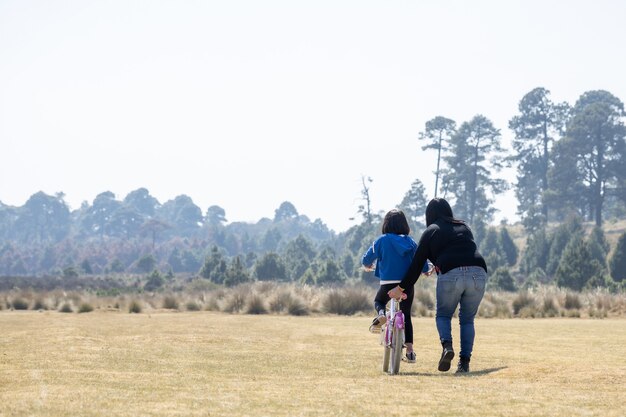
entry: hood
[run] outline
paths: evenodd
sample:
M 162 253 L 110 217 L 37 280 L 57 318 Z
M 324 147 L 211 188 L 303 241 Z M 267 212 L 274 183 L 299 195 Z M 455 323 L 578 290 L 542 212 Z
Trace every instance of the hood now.
M 405 235 L 387 234 L 389 238 L 391 245 L 397 253 L 403 256 L 410 254 L 417 248 L 417 244 L 410 237 Z

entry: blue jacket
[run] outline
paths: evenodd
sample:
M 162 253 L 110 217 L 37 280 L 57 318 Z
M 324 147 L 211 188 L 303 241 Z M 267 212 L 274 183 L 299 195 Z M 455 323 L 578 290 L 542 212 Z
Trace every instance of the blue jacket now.
M 372 265 L 376 260 L 376 265 L 374 274 L 381 280 L 381 284 L 399 282 L 403 279 L 411 263 L 417 248 L 417 243 L 409 236 L 389 233 L 381 236 L 374 241 L 372 245 L 362 257 L 362 265 L 367 266 Z M 422 272 L 428 272 L 428 266 L 426 262 Z

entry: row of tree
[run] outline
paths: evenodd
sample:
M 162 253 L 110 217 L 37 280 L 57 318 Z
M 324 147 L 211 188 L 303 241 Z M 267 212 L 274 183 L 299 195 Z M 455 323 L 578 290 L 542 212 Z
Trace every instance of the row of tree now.
M 597 226 L 592 229 L 590 234 L 586 234 L 580 219 L 575 217 L 566 222 L 561 224 L 549 233 L 542 229 L 528 236 L 526 249 L 519 268 L 521 273 L 528 277 L 527 281 L 531 283 L 542 282 L 553 282 L 558 285 L 580 290 L 584 288 L 607 287 L 613 287 L 615 283 L 626 282 L 626 233 L 622 234 L 618 240 L 617 246 L 609 257 L 610 247 L 601 228 Z
M 221 245 L 224 237 L 219 235 L 220 227 L 227 222 L 224 209 L 215 205 L 208 207 L 204 214 L 188 195 L 180 195 L 162 204 L 143 187 L 131 192 L 122 200 L 117 200 L 115 194 L 109 191 L 98 194 L 92 204 L 84 202 L 78 210 L 70 211 L 62 192 L 54 196 L 39 192 L 31 196 L 22 207 L 9 206 L 0 202 L 0 242 L 13 242 L 42 245 L 60 242 L 68 238 L 78 241 L 88 241 L 94 238 L 119 238 L 127 240 L 149 237 L 154 245 L 159 240 L 166 240 L 174 237 L 187 238 L 200 238 L 217 233 L 214 239 Z M 304 230 L 315 239 L 328 239 L 333 233 L 318 219 L 312 222 L 308 217 L 300 215 L 291 203 L 285 201 L 275 212 L 274 219 L 263 218 L 257 224 L 266 230 L 270 224 L 290 220 L 291 230 L 283 226 L 283 231 L 295 236 Z M 247 227 L 245 223 L 233 223 L 230 227 L 234 229 Z
M 336 236 L 320 220 L 310 221 L 305 215 L 300 215 L 291 203 L 285 202 L 277 208 L 273 219 L 264 218 L 255 223 L 236 222 L 225 225 L 225 211 L 217 206 L 210 206 L 204 216 L 190 198 L 183 195 L 162 205 L 144 188 L 132 192 L 122 201 L 116 200 L 112 193 L 106 192 L 97 196 L 92 205 L 84 204 L 80 209 L 70 212 L 61 195 L 50 196 L 40 192 L 35 194 L 21 207 L 0 206 L 0 274 L 15 275 L 57 274 L 70 266 L 80 271 L 91 273 L 124 272 L 140 272 L 144 270 L 139 261 L 148 254 L 157 260 L 156 266 L 177 272 L 190 272 L 197 273 L 211 247 L 216 245 L 228 257 L 244 254 L 261 254 L 279 249 L 298 236 L 305 236 L 316 245 L 324 242 L 333 245 Z
M 527 229 L 531 231 L 544 227 L 548 221 L 557 221 L 575 213 L 600 225 L 606 215 L 623 217 L 626 212 L 626 130 L 624 123 L 624 104 L 608 91 L 589 91 L 582 94 L 574 105 L 553 102 L 547 89 L 537 88 L 524 95 L 519 104 L 519 113 L 510 119 L 509 126 L 514 133 L 513 152 L 505 152 L 500 131 L 484 116 L 478 115 L 458 127 L 454 120 L 441 116 L 429 120 L 419 138 L 427 143 L 422 148 L 437 150 L 436 192 L 452 200 L 457 214 L 473 224 L 477 221 L 489 222 L 495 210 L 493 196 L 504 192 L 510 184 L 495 175 L 504 167 L 514 163 L 517 168 L 517 176 L 514 188 L 518 201 L 518 211 Z
M 593 220 L 599 225 L 605 217 L 626 217 L 626 208 L 623 103 L 606 91 L 585 92 L 574 105 L 551 102 L 548 90 L 537 88 L 524 96 L 509 125 L 515 134 L 512 152 L 506 153 L 502 147 L 500 133 L 486 117 L 479 115 L 457 127 L 455 121 L 439 116 L 427 122 L 420 138 L 428 143 L 423 148 L 437 150 L 436 192 L 451 200 L 456 216 L 469 222 L 499 286 L 503 288 L 522 284 L 527 278 L 577 288 L 622 282 L 618 261 L 607 260 L 606 242 L 601 239 L 601 229 L 594 230 L 595 242 L 585 238 L 567 223 L 552 230 L 547 226 L 568 217 Z M 359 270 L 361 254 L 380 232 L 381 213 L 372 213 L 371 178 L 363 177 L 359 211 L 363 222 L 338 235 L 319 220 L 311 221 L 288 202 L 282 203 L 272 219 L 264 218 L 255 223 L 227 222 L 225 210 L 215 205 L 203 211 L 187 196 L 181 195 L 162 204 L 144 188 L 137 189 L 119 201 L 112 192 L 102 192 L 90 204 L 86 202 L 77 210 L 70 211 L 62 193 L 52 196 L 39 191 L 19 208 L 0 203 L 0 275 L 64 275 L 156 272 L 197 274 L 217 284 L 229 284 L 250 279 L 272 279 L 313 283 L 341 282 L 347 279 L 373 280 L 372 276 Z M 520 255 L 506 227 L 488 227 L 494 211 L 493 197 L 511 185 L 496 175 L 503 166 L 517 164 L 518 175 L 514 185 L 519 204 L 518 208 L 528 235 L 527 249 Z M 413 231 L 422 230 L 427 197 L 423 183 L 417 178 L 398 205 L 408 216 Z M 593 249 L 594 271 L 580 267 L 582 278 L 566 268 L 575 262 L 563 261 L 566 256 L 581 259 Z M 619 260 L 621 253 L 617 248 L 612 257 Z M 520 274 L 515 279 L 502 271 Z M 563 230 L 570 231 L 566 240 Z
M 314 284 L 341 283 L 351 279 L 374 283 L 376 278 L 360 268 L 361 256 L 380 232 L 380 217 L 374 216 L 371 223 L 365 221 L 343 233 L 324 240 L 315 240 L 305 233 L 311 228 L 303 227 L 295 238 L 282 238 L 299 223 L 300 216 L 277 217 L 271 222 L 271 227 L 261 228 L 259 224 L 249 226 L 248 233 L 257 230 L 260 234 L 246 234 L 248 244 L 240 240 L 235 244 L 233 253 L 209 239 L 175 237 L 154 242 L 150 236 L 135 239 L 94 237 L 81 243 L 66 239 L 55 244 L 26 246 L 6 241 L 0 248 L 0 274 L 18 276 L 42 274 L 72 278 L 83 276 L 136 273 L 141 274 L 152 274 L 146 289 L 158 288 L 162 283 L 162 273 L 171 277 L 182 273 L 203 278 L 216 284 L 233 285 L 252 280 L 273 280 Z M 609 258 L 609 247 L 601 228 L 595 227 L 590 234 L 585 234 L 581 219 L 577 217 L 550 230 L 542 229 L 528 235 L 526 248 L 521 254 L 510 235 L 508 226 L 475 228 L 474 233 L 490 270 L 492 287 L 507 290 L 539 283 L 553 283 L 578 290 L 593 287 L 608 287 L 614 289 L 626 278 L 626 233 L 621 238 Z M 241 236 L 240 230 L 230 231 L 227 226 L 221 225 L 219 232 L 228 236 Z

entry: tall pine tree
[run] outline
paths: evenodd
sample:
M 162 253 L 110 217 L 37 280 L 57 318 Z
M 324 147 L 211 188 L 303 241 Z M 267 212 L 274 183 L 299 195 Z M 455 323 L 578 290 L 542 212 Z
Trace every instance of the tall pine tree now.
M 499 171 L 505 164 L 504 151 L 501 145 L 500 131 L 494 127 L 491 121 L 482 115 L 477 115 L 471 121 L 463 123 L 451 140 L 450 149 L 450 155 L 443 157 L 447 164 L 443 179 L 447 189 L 453 197 L 454 211 L 456 216 L 466 219 L 471 225 L 476 221 L 489 221 L 495 212 L 492 196 L 504 192 L 507 188 L 507 181 L 495 177 L 494 173 Z
M 618 282 L 622 282 L 626 281 L 626 232 L 619 237 L 617 245 L 614 250 L 614 251 L 609 260 L 609 264 L 610 274 L 614 281 Z
M 442 116 L 438 116 L 426 122 L 425 130 L 418 135 L 419 140 L 423 140 L 427 142 L 426 145 L 422 146 L 422 150 L 433 149 L 437 151 L 437 161 L 435 175 L 435 197 L 437 197 L 440 186 L 439 182 L 441 170 L 441 162 L 442 154 L 445 152 L 452 137 L 456 131 L 456 122 Z
M 568 124 L 566 134 L 566 146 L 557 147 L 564 155 L 556 159 L 553 169 L 558 180 L 551 183 L 552 192 L 557 196 L 572 189 L 572 184 L 581 184 L 586 205 L 582 214 L 600 226 L 602 225 L 604 203 L 608 193 L 621 187 L 619 183 L 624 174 L 624 160 L 626 152 L 626 127 L 623 122 L 624 106 L 620 100 L 607 91 L 599 90 L 584 93 L 575 104 L 572 118 Z M 558 173 L 572 170 L 573 165 L 576 169 L 576 175 L 564 177 Z M 580 195 L 567 194 L 564 199 L 580 199 Z
M 530 230 L 534 230 L 544 224 L 548 219 L 548 205 L 544 199 L 544 192 L 549 189 L 549 180 L 548 173 L 551 163 L 551 150 L 553 142 L 562 136 L 570 113 L 570 106 L 566 103 L 555 104 L 550 98 L 550 91 L 540 87 L 532 90 L 523 97 L 518 106 L 519 114 L 510 119 L 509 126 L 515 133 L 513 144 L 516 153 L 512 158 L 517 164 L 517 182 L 515 190 L 519 202 L 518 211 L 526 228 Z

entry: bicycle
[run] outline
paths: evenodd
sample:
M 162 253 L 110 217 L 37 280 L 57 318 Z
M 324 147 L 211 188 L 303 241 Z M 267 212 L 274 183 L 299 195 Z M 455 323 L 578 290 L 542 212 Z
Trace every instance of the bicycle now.
M 405 317 L 399 306 L 401 300 L 395 299 L 391 299 L 390 306 L 386 313 L 387 319 L 381 331 L 381 343 L 383 346 L 383 354 L 382 371 L 394 375 L 399 374 L 400 363 L 402 360 L 402 356 L 405 338 Z M 403 300 L 407 297 L 403 294 Z
M 405 317 L 403 313 L 400 309 L 400 301 L 407 298 L 407 294 L 402 294 L 402 299 L 391 298 L 390 302 L 390 306 L 386 313 L 387 320 L 381 331 L 381 343 L 384 347 L 383 356 L 382 371 L 394 375 L 399 373 L 400 364 L 402 360 L 402 356 L 405 339 Z M 428 260 L 428 271 L 422 274 L 424 276 L 430 276 L 435 270 L 434 265 Z

